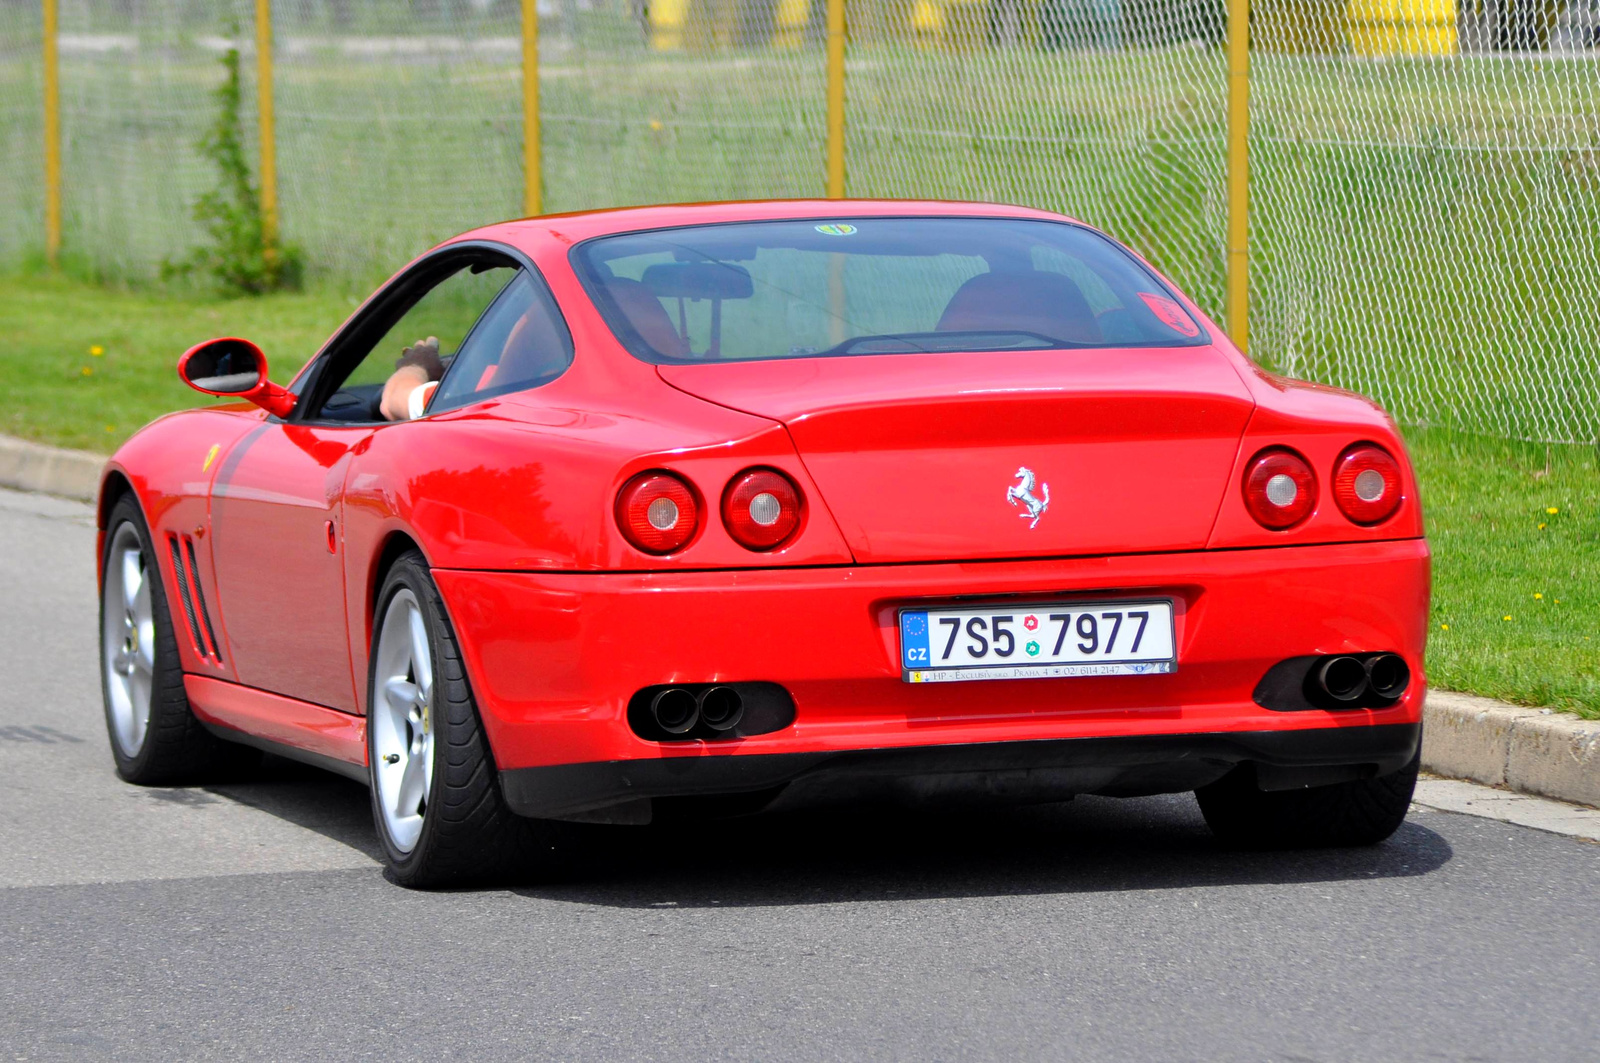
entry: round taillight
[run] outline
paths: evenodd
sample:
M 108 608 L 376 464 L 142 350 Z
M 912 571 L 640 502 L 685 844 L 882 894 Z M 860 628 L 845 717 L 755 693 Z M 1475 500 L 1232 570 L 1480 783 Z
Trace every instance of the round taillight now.
M 773 470 L 757 469 L 742 472 L 731 481 L 723 495 L 722 512 L 724 522 L 731 536 L 742 545 L 753 550 L 771 550 L 788 541 L 799 527 L 801 515 L 801 498 L 798 488 L 785 476 Z
M 1247 466 L 1243 483 L 1243 494 L 1247 508 L 1258 523 L 1271 530 L 1283 530 L 1298 524 L 1309 516 L 1315 507 L 1317 499 L 1317 485 L 1311 466 L 1296 452 L 1282 448 L 1272 448 L 1258 453 Z
M 1393 456 L 1374 444 L 1362 443 L 1349 447 L 1335 463 L 1332 480 L 1332 491 L 1338 507 L 1353 523 L 1368 525 L 1380 523 L 1394 514 L 1404 497 L 1399 464 Z
M 626 539 L 639 550 L 654 554 L 667 554 L 682 548 L 694 535 L 698 522 L 698 509 L 694 495 L 683 480 L 666 472 L 646 472 L 635 476 L 624 485 L 617 498 L 616 519 Z

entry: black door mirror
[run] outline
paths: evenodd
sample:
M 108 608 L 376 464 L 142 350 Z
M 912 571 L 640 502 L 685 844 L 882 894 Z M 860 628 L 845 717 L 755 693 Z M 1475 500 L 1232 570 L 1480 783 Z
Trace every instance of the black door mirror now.
M 205 394 L 249 401 L 280 417 L 287 416 L 294 408 L 298 397 L 269 381 L 266 359 L 260 348 L 244 339 L 228 337 L 210 340 L 190 348 L 178 361 L 178 374 L 189 386 Z

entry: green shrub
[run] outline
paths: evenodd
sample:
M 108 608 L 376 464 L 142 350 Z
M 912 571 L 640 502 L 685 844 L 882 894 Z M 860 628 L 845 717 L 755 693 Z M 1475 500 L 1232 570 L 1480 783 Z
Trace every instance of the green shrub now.
M 299 289 L 303 275 L 303 257 L 298 249 L 270 238 L 265 230 L 260 198 L 243 145 L 240 58 L 237 48 L 228 48 L 223 55 L 224 79 L 213 94 L 217 109 L 215 120 L 197 145 L 200 153 L 218 168 L 218 186 L 195 201 L 194 216 L 210 237 L 210 242 L 196 249 L 187 259 L 163 264 L 166 276 L 204 274 L 228 291 L 251 294 Z

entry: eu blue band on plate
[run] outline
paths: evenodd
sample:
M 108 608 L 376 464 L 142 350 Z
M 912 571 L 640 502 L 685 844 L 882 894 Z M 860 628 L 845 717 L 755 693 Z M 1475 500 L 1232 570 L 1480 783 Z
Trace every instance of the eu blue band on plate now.
M 902 654 L 905 669 L 926 669 L 930 663 L 928 627 L 928 616 L 926 612 L 903 612 L 900 618 Z

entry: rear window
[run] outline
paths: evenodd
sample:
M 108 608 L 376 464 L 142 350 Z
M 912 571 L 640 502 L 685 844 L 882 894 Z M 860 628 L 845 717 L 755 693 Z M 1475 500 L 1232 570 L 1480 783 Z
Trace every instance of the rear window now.
M 572 251 L 577 272 L 617 338 L 641 360 L 670 363 L 895 353 L 1204 345 L 1210 340 L 1169 289 L 1126 251 L 1093 230 L 1065 223 L 1016 219 L 896 217 L 712 225 L 615 235 L 585 242 Z

